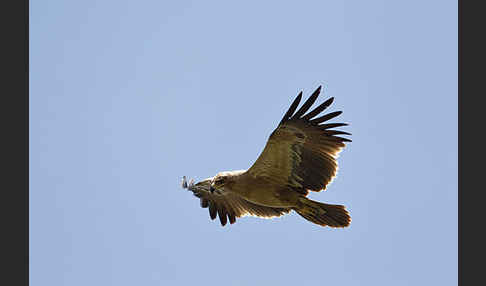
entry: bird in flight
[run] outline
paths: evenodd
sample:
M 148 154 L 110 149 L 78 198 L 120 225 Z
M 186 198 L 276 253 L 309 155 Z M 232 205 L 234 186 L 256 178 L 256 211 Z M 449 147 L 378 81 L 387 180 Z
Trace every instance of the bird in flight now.
M 345 146 L 345 142 L 351 142 L 351 140 L 336 135 L 352 135 L 334 128 L 348 125 L 344 123 L 329 123 L 328 121 L 340 115 L 341 111 L 332 112 L 318 117 L 333 101 L 332 97 L 307 113 L 320 94 L 320 85 L 297 111 L 297 108 L 302 98 L 302 92 L 300 92 L 289 108 L 276 128 L 271 134 L 264 149 L 252 166 L 247 170 L 219 172 L 216 176 L 208 178 L 196 183 L 192 179 L 189 183 L 184 175 L 182 187 L 191 191 L 200 199 L 201 208 L 208 208 L 210 217 L 213 221 L 218 216 L 222 226 L 235 223 L 237 218 L 249 215 L 264 218 L 278 217 L 289 213 L 292 209 L 305 219 L 320 226 L 339 227 L 345 227 L 349 226 L 351 219 L 344 206 L 322 203 L 306 198 L 310 191 L 319 192 L 326 189 L 336 175 L 338 165 L 336 160 L 339 153 Z

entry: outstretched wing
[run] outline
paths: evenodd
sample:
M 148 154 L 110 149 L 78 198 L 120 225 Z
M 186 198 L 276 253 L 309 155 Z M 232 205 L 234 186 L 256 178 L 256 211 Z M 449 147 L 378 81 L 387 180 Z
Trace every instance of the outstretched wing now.
M 200 204 L 202 208 L 208 208 L 210 217 L 213 221 L 218 215 L 222 226 L 226 225 L 228 220 L 232 224 L 236 222 L 236 218 L 247 216 L 253 216 L 263 218 L 279 217 L 290 212 L 291 208 L 275 208 L 258 205 L 248 201 L 234 193 L 224 192 L 209 192 L 209 180 L 205 180 L 195 185 L 191 185 L 187 186 L 187 183 L 183 183 L 183 186 L 193 192 L 196 197 L 200 198 Z
M 339 153 L 345 146 L 344 142 L 352 140 L 336 136 L 341 134 L 348 135 L 352 134 L 343 131 L 335 130 L 333 128 L 348 125 L 344 123 L 328 123 L 329 120 L 341 114 L 341 111 L 332 112 L 319 117 L 314 118 L 332 104 L 333 98 L 328 99 L 313 110 L 305 114 L 316 100 L 321 90 L 321 85 L 316 90 L 300 108 L 297 112 L 295 112 L 302 97 L 302 91 L 296 98 L 277 127 L 270 136 L 264 149 L 254 164 L 248 171 L 253 177 L 263 177 L 267 180 L 280 185 L 288 187 L 306 195 L 310 191 L 320 191 L 325 189 L 335 176 L 338 168 L 336 159 Z

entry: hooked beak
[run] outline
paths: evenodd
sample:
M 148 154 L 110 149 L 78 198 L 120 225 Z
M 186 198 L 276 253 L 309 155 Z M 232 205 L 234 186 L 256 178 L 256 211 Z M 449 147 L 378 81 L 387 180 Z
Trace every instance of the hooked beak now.
M 215 189 L 211 184 L 209 189 L 211 193 L 214 193 Z

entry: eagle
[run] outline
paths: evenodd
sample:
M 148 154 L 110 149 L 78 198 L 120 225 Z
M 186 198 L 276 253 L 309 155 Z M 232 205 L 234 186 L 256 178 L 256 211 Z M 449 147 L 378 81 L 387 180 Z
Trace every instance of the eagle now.
M 302 90 L 297 96 L 274 131 L 270 135 L 263 150 L 255 162 L 248 170 L 228 171 L 220 172 L 214 176 L 195 183 L 193 179 L 188 183 L 185 175 L 182 180 L 182 187 L 190 191 L 200 199 L 200 207 L 209 209 L 209 216 L 213 221 L 218 216 L 222 226 L 235 223 L 237 218 L 248 216 L 267 218 L 279 217 L 288 213 L 293 210 L 305 219 L 320 226 L 327 226 L 335 228 L 342 228 L 350 225 L 351 219 L 349 214 L 343 205 L 326 204 L 306 198 L 310 191 L 317 192 L 324 191 L 336 175 L 338 168 L 337 159 L 338 155 L 345 146 L 345 142 L 351 142 L 351 140 L 337 135 L 352 135 L 347 132 L 334 129 L 349 124 L 328 122 L 343 112 L 337 111 L 318 116 L 332 104 L 335 98 L 331 97 L 306 114 L 319 96 L 322 86 L 319 86 L 310 96 L 298 110 L 297 109 L 302 98 Z

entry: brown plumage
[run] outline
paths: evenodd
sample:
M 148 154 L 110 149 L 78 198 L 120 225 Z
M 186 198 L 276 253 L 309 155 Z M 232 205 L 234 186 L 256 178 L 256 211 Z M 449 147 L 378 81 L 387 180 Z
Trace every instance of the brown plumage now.
M 307 220 L 322 226 L 345 227 L 349 225 L 351 219 L 344 206 L 320 203 L 306 198 L 310 190 L 318 192 L 326 189 L 335 176 L 338 168 L 336 159 L 339 153 L 350 140 L 336 135 L 352 135 L 348 132 L 332 129 L 347 125 L 343 123 L 328 123 L 328 121 L 340 115 L 341 110 L 316 117 L 333 103 L 333 97 L 327 100 L 306 114 L 317 99 L 321 90 L 320 85 L 297 111 L 303 93 L 300 92 L 287 111 L 277 127 L 270 136 L 263 151 L 252 166 L 247 170 L 222 172 L 213 177 L 204 180 L 196 184 L 187 184 L 184 177 L 183 187 L 187 188 L 200 198 L 201 207 L 209 208 L 210 218 L 214 219 L 219 216 L 221 225 L 226 225 L 228 221 L 232 224 L 240 217 L 248 215 L 266 218 L 276 217 L 289 213 L 292 209 Z

